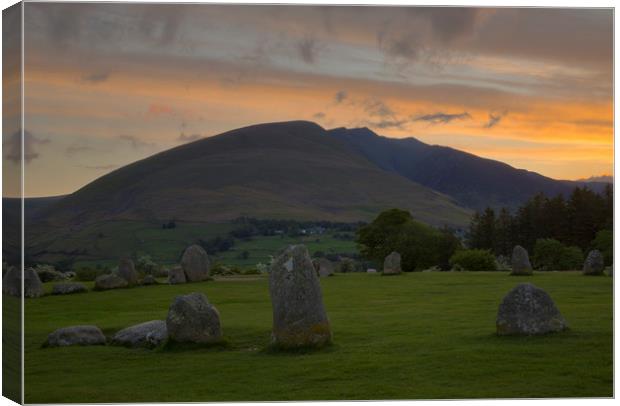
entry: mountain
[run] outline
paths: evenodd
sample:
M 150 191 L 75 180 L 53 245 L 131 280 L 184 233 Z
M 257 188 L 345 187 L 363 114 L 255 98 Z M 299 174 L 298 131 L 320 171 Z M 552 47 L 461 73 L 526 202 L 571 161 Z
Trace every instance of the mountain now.
M 483 158 L 445 146 L 430 145 L 413 138 L 396 139 L 379 136 L 367 128 L 348 129 L 338 128 L 327 132 L 334 138 L 344 142 L 354 151 L 361 154 L 382 169 L 401 175 L 415 182 L 452 197 L 462 206 L 478 210 L 488 207 L 517 207 L 537 193 L 542 192 L 549 196 L 560 194 L 567 196 L 577 186 L 585 186 L 586 182 L 578 182 L 555 180 L 530 171 L 515 168 L 502 162 Z M 597 191 L 603 190 L 605 183 L 588 183 L 587 186 Z
M 588 178 L 583 178 L 578 180 L 578 182 L 590 183 L 594 182 L 611 183 L 613 184 L 613 176 L 609 175 L 603 175 L 599 176 L 592 176 Z
M 355 221 L 372 219 L 383 209 L 398 207 L 410 210 L 415 218 L 431 224 L 466 225 L 471 212 L 456 205 L 449 197 L 413 182 L 397 173 L 380 168 L 314 123 L 295 121 L 256 125 L 235 130 L 180 146 L 131 164 L 105 175 L 72 194 L 39 211 L 36 221 L 54 227 L 78 226 L 111 220 L 145 220 L 157 222 L 175 219 L 184 221 L 223 222 L 242 216 L 307 220 Z

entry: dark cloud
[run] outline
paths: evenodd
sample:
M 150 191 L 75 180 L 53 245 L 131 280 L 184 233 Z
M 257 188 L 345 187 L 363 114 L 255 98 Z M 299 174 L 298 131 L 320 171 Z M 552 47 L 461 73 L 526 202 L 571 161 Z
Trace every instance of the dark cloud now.
M 125 141 L 129 142 L 132 148 L 137 149 L 154 146 L 153 145 L 155 144 L 148 142 L 146 142 L 137 137 L 130 135 L 119 135 L 118 138 Z
M 338 104 L 342 103 L 343 101 L 347 99 L 348 95 L 347 91 L 345 90 L 340 90 L 335 94 L 334 99 L 335 103 Z
M 399 119 L 401 120 L 382 120 L 375 122 L 367 122 L 370 127 L 381 129 L 388 129 L 393 128 L 402 129 L 408 124 L 409 120 L 403 119 Z
M 3 142 L 4 158 L 17 164 L 21 161 L 22 153 L 22 140 L 21 129 L 9 136 L 7 140 Z M 26 164 L 38 158 L 41 155 L 35 150 L 37 145 L 42 145 L 50 143 L 49 139 L 38 138 L 28 131 L 24 129 L 23 138 L 23 157 Z
M 316 56 L 318 51 L 318 43 L 315 39 L 310 37 L 307 37 L 299 41 L 298 41 L 296 45 L 299 55 L 304 62 L 308 64 L 314 64 L 316 60 Z
M 186 135 L 185 133 L 181 133 L 177 139 L 177 141 L 187 143 L 185 142 L 190 142 L 198 140 L 204 137 L 200 134 L 196 134 Z
M 438 124 L 447 124 L 455 120 L 462 120 L 471 118 L 470 113 L 466 112 L 455 114 L 449 114 L 440 112 L 440 113 L 431 114 L 413 117 L 412 120 L 414 122 L 423 121 L 433 125 Z
M 417 9 L 417 13 L 421 16 L 429 20 L 432 28 L 433 34 L 444 42 L 449 42 L 462 37 L 470 35 L 474 32 L 477 24 L 481 16 L 485 11 L 484 9 L 469 7 L 465 8 L 455 7 L 435 7 L 431 8 L 421 8 Z
M 507 115 L 507 111 L 503 111 L 505 112 L 496 113 L 492 112 L 487 116 L 489 116 L 488 121 L 482 126 L 485 128 L 489 129 L 494 127 L 499 124 L 502 119 Z
M 376 117 L 393 117 L 394 113 L 392 109 L 386 104 L 382 101 L 378 99 L 367 99 L 363 101 L 362 106 L 364 110 L 368 115 Z
M 110 74 L 105 72 L 100 72 L 96 73 L 93 73 L 82 76 L 82 80 L 86 82 L 91 82 L 89 83 L 95 84 L 107 81 L 109 78 Z

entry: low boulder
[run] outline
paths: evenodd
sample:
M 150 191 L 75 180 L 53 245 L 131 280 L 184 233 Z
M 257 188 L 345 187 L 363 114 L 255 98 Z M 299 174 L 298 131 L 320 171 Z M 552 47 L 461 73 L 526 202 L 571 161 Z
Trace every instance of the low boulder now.
M 393 251 L 386 257 L 384 261 L 383 274 L 386 275 L 396 275 L 401 274 L 402 270 L 401 269 L 401 255 L 397 252 Z
M 317 258 L 312 261 L 315 269 L 319 277 L 326 277 L 333 276 L 334 272 L 334 266 L 331 261 L 326 258 Z
M 118 275 L 127 281 L 129 285 L 134 285 L 138 283 L 138 274 L 135 268 L 133 261 L 129 258 L 123 258 L 119 260 L 118 271 Z
M 52 295 L 60 295 L 80 293 L 87 292 L 87 288 L 84 284 L 76 282 L 71 282 L 69 283 L 58 283 L 53 286 L 52 291 Z
M 583 275 L 603 275 L 605 267 L 604 264 L 604 260 L 603 256 L 600 251 L 596 250 L 589 251 L 589 253 L 584 263 L 583 268 Z
M 209 260 L 206 251 L 198 245 L 193 244 L 186 249 L 181 259 L 181 266 L 183 269 L 187 282 L 195 282 L 207 280 L 209 279 Z
M 166 326 L 170 340 L 177 342 L 187 342 L 203 344 L 210 344 L 219 342 L 222 338 L 222 333 L 219 312 L 213 305 L 209 303 L 207 297 L 201 293 L 196 292 L 190 294 L 177 296 L 174 300 L 169 309 L 166 321 Z
M 273 310 L 272 344 L 281 348 L 312 347 L 319 347 L 330 343 L 332 338 L 331 327 L 323 303 L 320 284 L 307 249 L 302 245 L 293 245 L 284 250 L 271 264 L 269 275 L 269 287 Z
M 181 266 L 175 266 L 169 270 L 168 277 L 168 283 L 171 284 L 183 284 L 187 282 L 185 274 Z
M 120 345 L 130 347 L 140 347 L 153 348 L 158 346 L 166 340 L 168 336 L 166 322 L 162 320 L 153 320 L 129 327 L 119 331 L 113 337 L 111 341 L 112 345 Z
M 128 286 L 129 284 L 127 280 L 123 278 L 116 274 L 104 274 L 106 275 L 101 275 L 96 278 L 94 288 L 96 290 L 108 290 L 113 289 L 124 288 Z
M 106 345 L 106 339 L 101 330 L 97 327 L 93 325 L 81 325 L 77 326 L 67 327 L 59 329 L 48 335 L 47 341 L 44 344 L 44 346 L 51 347 L 58 347 L 76 345 Z
M 369 273 L 377 273 L 377 270 L 373 268 L 368 268 L 366 272 Z
M 518 285 L 509 292 L 503 299 L 499 307 L 496 322 L 497 335 L 538 335 L 561 331 L 567 329 L 567 323 L 557 308 L 549 295 L 543 290 L 529 283 L 524 283 Z
M 532 275 L 533 273 L 532 267 L 530 262 L 529 257 L 527 250 L 520 245 L 516 245 L 513 250 L 511 260 L 511 264 L 512 268 L 511 275 Z
M 49 265 L 38 265 L 34 268 L 42 283 L 54 281 L 60 281 L 68 279 L 68 275 L 65 274 L 56 270 L 53 266 Z
M 142 279 L 141 284 L 146 286 L 147 285 L 152 285 L 159 284 L 153 275 L 147 275 Z

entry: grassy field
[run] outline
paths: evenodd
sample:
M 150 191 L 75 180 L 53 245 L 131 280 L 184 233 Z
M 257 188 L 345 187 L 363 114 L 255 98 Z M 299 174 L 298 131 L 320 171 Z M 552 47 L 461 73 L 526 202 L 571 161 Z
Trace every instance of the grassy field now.
M 511 277 L 504 273 L 419 273 L 390 277 L 368 274 L 341 274 L 321 280 L 325 303 L 333 328 L 334 346 L 313 353 L 274 353 L 265 350 L 270 338 L 271 312 L 267 281 L 263 276 L 232 279 L 185 285 L 163 285 L 59 297 L 51 296 L 26 301 L 25 378 L 25 401 L 29 403 L 286 400 L 367 399 L 414 399 L 504 397 L 612 397 L 612 277 L 586 277 L 574 272 L 552 272 L 528 277 Z M 164 350 L 145 350 L 106 346 L 94 347 L 40 348 L 47 334 L 59 327 L 81 324 L 97 324 L 109 335 L 132 324 L 166 317 L 168 307 L 175 295 L 203 291 L 220 311 L 227 345 L 223 347 Z M 494 334 L 497 308 L 503 296 L 516 284 L 529 280 L 551 295 L 571 327 L 570 331 L 542 337 L 499 337 Z

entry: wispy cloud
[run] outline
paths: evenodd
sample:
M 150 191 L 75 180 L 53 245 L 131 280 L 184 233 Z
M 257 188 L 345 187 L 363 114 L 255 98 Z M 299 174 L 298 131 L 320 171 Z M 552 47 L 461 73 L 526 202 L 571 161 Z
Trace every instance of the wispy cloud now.
M 420 122 L 418 121 L 426 122 L 433 125 L 440 124 L 447 124 L 455 120 L 460 120 L 471 119 L 471 115 L 467 112 L 460 113 L 456 114 L 451 114 L 439 112 L 439 113 L 430 114 L 413 117 L 412 120 L 414 122 Z
M 487 122 L 483 125 L 483 127 L 489 129 L 494 127 L 500 123 L 500 121 L 508 114 L 507 110 L 502 112 L 496 113 L 493 112 L 489 113 L 489 117 Z
M 185 133 L 181 133 L 177 139 L 177 141 L 185 143 L 195 141 L 202 138 L 204 137 L 200 134 L 196 134 L 186 135 Z
M 116 164 L 111 164 L 109 165 L 76 165 L 76 167 L 87 169 L 96 170 L 109 170 L 118 168 L 122 165 Z
M 304 62 L 308 64 L 313 64 L 315 63 L 318 51 L 318 44 L 317 40 L 311 37 L 306 37 L 299 41 L 298 41 L 296 45 L 298 54 Z
M 129 142 L 132 148 L 137 149 L 143 148 L 146 147 L 152 147 L 154 144 L 150 142 L 146 142 L 135 136 L 122 134 L 117 137 L 120 139 Z
M 319 112 L 315 113 L 312 117 L 315 119 L 322 119 L 326 117 L 326 114 L 323 112 Z
M 77 154 L 94 150 L 94 148 L 89 146 L 83 145 L 71 145 L 65 149 L 65 154 L 68 156 L 73 156 Z
M 378 99 L 374 98 L 370 98 L 363 101 L 362 106 L 364 110 L 368 115 L 376 117 L 394 117 L 394 111 L 384 102 Z
M 103 72 L 99 72 L 97 73 L 93 73 L 82 76 L 82 81 L 91 83 L 92 84 L 96 84 L 104 82 L 108 80 L 110 75 L 109 73 Z
M 22 141 L 21 130 L 19 130 L 10 135 L 7 140 L 3 142 L 4 158 L 17 164 L 21 161 L 22 147 Z M 50 139 L 43 139 L 35 136 L 27 130 L 24 130 L 23 138 L 24 152 L 23 158 L 27 164 L 38 158 L 41 155 L 35 150 L 37 145 L 42 145 L 50 143 Z
M 346 90 L 340 90 L 335 94 L 334 99 L 335 103 L 338 104 L 339 104 L 346 100 L 348 96 L 348 94 Z

